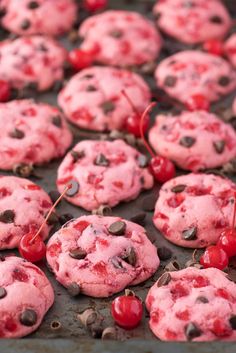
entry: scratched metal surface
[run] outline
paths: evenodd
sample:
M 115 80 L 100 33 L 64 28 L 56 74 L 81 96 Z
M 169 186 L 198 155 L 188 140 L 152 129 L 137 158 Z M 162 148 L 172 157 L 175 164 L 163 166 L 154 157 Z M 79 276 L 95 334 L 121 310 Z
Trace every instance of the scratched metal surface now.
M 113 324 L 109 310 L 112 298 L 106 299 L 97 299 L 81 296 L 76 299 L 72 299 L 64 288 L 56 282 L 53 276 L 47 269 L 45 263 L 38 264 L 43 269 L 53 285 L 55 292 L 55 304 L 46 316 L 41 326 L 36 332 L 24 339 L 11 341 L 3 339 L 0 343 L 0 350 L 5 353 L 16 351 L 20 353 L 37 352 L 82 352 L 86 353 L 109 352 L 119 352 L 124 351 L 148 353 L 154 352 L 171 353 L 197 353 L 220 353 L 224 351 L 230 353 L 235 352 L 235 346 L 231 344 L 218 343 L 200 344 L 180 344 L 162 343 L 154 337 L 148 327 L 148 316 L 144 315 L 142 323 L 137 329 L 127 332 L 118 328 L 118 337 L 124 341 L 121 346 L 121 342 L 103 342 L 99 340 L 92 339 L 77 319 L 78 313 L 91 306 L 99 310 L 104 317 L 104 328 Z M 183 266 L 190 259 L 192 254 L 191 250 L 179 248 L 167 242 L 152 225 L 152 213 L 147 213 L 146 228 L 150 238 L 158 247 L 165 246 L 173 250 L 173 257 Z M 144 0 L 110 0 L 110 8 L 133 10 L 141 12 L 152 19 L 151 9 L 154 1 Z M 61 159 L 41 168 L 37 168 L 37 173 L 44 177 L 41 179 L 32 179 L 49 192 L 55 189 L 56 172 Z M 153 193 L 159 194 L 157 189 L 144 193 L 136 200 L 127 204 L 122 204 L 113 210 L 113 214 L 118 215 L 127 219 L 140 212 L 143 198 L 147 195 Z M 144 299 L 148 290 L 160 275 L 167 262 L 162 262 L 160 268 L 153 278 L 141 285 L 134 288 L 137 295 Z M 86 212 L 63 201 L 58 208 L 59 215 L 69 213 L 76 217 L 86 214 Z M 161 59 L 171 53 L 188 47 L 166 37 L 165 45 Z M 74 134 L 74 144 L 84 138 L 97 138 L 99 134 L 81 131 L 71 126 Z M 37 100 L 56 104 L 56 93 L 46 93 L 35 96 Z M 214 106 L 212 109 L 225 108 L 231 105 L 235 93 Z M 236 7 L 235 0 L 225 1 L 231 12 L 236 18 Z M 56 331 L 50 328 L 50 323 L 55 320 L 61 321 L 61 329 Z M 71 48 L 71 43 L 64 37 L 62 41 L 67 48 Z M 151 77 L 145 76 L 153 89 L 155 86 L 154 81 Z M 155 113 L 161 109 L 158 107 Z

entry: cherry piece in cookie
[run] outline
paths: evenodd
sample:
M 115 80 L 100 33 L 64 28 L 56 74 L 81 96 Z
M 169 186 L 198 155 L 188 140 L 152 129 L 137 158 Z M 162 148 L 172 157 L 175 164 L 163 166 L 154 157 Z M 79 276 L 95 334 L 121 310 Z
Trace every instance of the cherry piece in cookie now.
M 225 43 L 224 49 L 225 53 L 232 64 L 236 69 L 236 35 L 235 33 L 231 35 Z
M 0 80 L 0 103 L 6 102 L 10 99 L 11 93 L 11 91 L 10 86 L 8 82 L 3 80 Z
M 108 4 L 108 0 L 83 0 L 83 5 L 85 9 L 92 13 L 98 11 L 102 10 L 106 8 Z
M 203 43 L 203 49 L 207 52 L 214 55 L 222 56 L 224 53 L 224 45 L 223 41 L 216 39 L 211 39 Z
M 76 71 L 77 71 L 90 67 L 93 63 L 93 53 L 88 51 L 86 51 L 79 49 L 73 49 L 73 50 L 69 52 L 68 58 L 69 62 Z
M 208 99 L 204 95 L 200 94 L 195 94 L 191 96 L 190 96 L 188 100 L 186 100 L 185 104 L 186 108 L 190 111 L 196 111 L 200 110 L 205 111 L 209 111 L 210 109 L 210 104 Z

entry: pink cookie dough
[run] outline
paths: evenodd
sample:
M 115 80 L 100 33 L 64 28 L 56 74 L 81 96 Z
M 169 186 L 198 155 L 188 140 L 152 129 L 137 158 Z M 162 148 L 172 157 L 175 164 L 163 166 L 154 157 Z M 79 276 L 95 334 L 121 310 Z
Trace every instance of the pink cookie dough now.
M 63 68 L 64 62 L 66 61 L 67 55 L 66 50 L 58 43 L 49 37 L 33 36 L 28 37 L 23 37 L 12 40 L 8 40 L 0 42 L 0 73 L 1 79 L 8 81 L 14 88 L 19 89 L 30 86 L 32 86 L 39 91 L 45 91 L 52 87 L 55 82 L 62 80 L 64 75 Z
M 217 39 L 224 38 L 232 25 L 232 21 L 226 7 L 218 0 L 161 0 L 156 3 L 153 10 L 156 17 L 158 27 L 164 32 L 182 42 L 189 44 L 201 43 L 210 39 Z
M 159 197 L 156 204 L 153 221 L 157 229 L 171 242 L 180 246 L 192 248 L 203 248 L 216 243 L 223 230 L 231 225 L 232 221 L 234 204 L 234 194 L 236 190 L 236 186 L 231 180 L 211 174 L 189 174 L 174 178 L 163 185 L 160 191 Z
M 10 176 L 0 176 L 0 249 L 10 249 L 18 247 L 21 237 L 31 231 L 33 232 L 39 229 L 39 228 L 44 221 L 47 214 L 52 206 L 52 203 L 50 198 L 44 190 L 39 186 L 26 179 Z M 48 237 L 51 226 L 46 224 L 41 233 L 44 240 Z
M 228 279 L 226 273 L 214 268 L 205 269 L 201 270 L 196 268 L 189 268 L 183 270 L 166 273 L 154 284 L 148 293 L 146 300 L 146 306 L 150 314 L 150 320 L 149 324 L 152 331 L 158 338 L 164 341 L 191 341 L 195 342 L 206 341 L 236 341 L 236 284 Z
M 148 238 L 144 228 L 136 224 L 117 217 L 87 216 L 83 216 L 71 222 L 53 235 L 50 239 L 47 246 L 47 260 L 55 275 L 57 280 L 64 286 L 70 290 L 71 285 L 76 286 L 81 293 L 94 297 L 107 297 L 119 292 L 128 286 L 138 284 L 148 279 L 156 271 L 159 266 L 159 260 L 156 247 L 152 244 Z
M 143 189 L 150 189 L 153 185 L 153 178 L 147 167 L 147 160 L 145 156 L 132 147 L 126 144 L 123 140 L 107 141 L 99 141 L 85 140 L 77 144 L 66 156 L 58 169 L 57 184 L 59 192 L 62 192 L 67 184 L 71 181 L 74 183 L 73 187 L 65 197 L 68 201 L 89 211 L 97 209 L 102 205 L 108 205 L 112 208 L 122 201 L 127 202 L 136 198 Z
M 31 263 L 26 261 L 21 258 L 14 256 L 8 256 L 6 257 L 1 257 L 0 264 L 0 338 L 18 338 L 23 337 L 35 331 L 40 325 L 46 313 L 52 305 L 54 301 L 54 293 L 51 285 L 44 273 L 36 266 Z
M 67 126 L 64 118 L 62 114 L 57 108 L 44 103 L 36 103 L 35 101 L 27 99 L 28 100 L 16 100 L 8 103 L 0 104 L 0 169 L 7 170 L 11 170 L 15 165 L 20 163 L 33 164 L 42 164 L 63 156 L 71 144 L 72 140 L 72 135 Z
M 225 48 L 225 52 L 228 58 L 234 67 L 236 68 L 236 33 L 233 33 L 226 42 L 225 45 L 224 50 Z
M 124 89 L 141 114 L 150 103 L 151 95 L 150 89 L 141 76 L 129 71 L 115 68 L 103 67 L 93 67 L 83 70 L 72 77 L 60 94 L 58 100 L 59 104 L 67 116 L 68 120 L 80 127 L 92 130 L 100 131 L 113 130 L 113 129 L 120 130 L 124 125 L 127 118 L 133 114 L 133 110 L 121 92 Z
M 76 4 L 74 0 L 38 0 L 34 1 L 24 0 L 20 0 L 20 5 L 18 0 L 7 0 L 4 5 L 5 10 L 5 14 L 2 19 L 2 25 L 8 30 L 19 35 L 23 35 L 42 34 L 54 36 L 60 35 L 70 30 L 76 18 L 77 10 Z
M 205 96 L 211 103 L 218 100 L 223 96 L 228 94 L 236 88 L 236 73 L 227 61 L 220 57 L 199 51 L 193 51 L 189 50 L 177 53 L 163 60 L 157 67 L 155 74 L 157 85 L 164 90 L 172 97 L 184 103 L 186 103 L 193 95 L 198 94 Z
M 161 38 L 153 23 L 141 15 L 135 12 L 122 11 L 116 10 L 117 11 L 111 10 L 91 17 L 85 20 L 82 24 L 79 30 L 79 34 L 84 40 L 81 47 L 82 49 L 92 51 L 96 61 L 107 65 L 123 67 L 136 66 L 155 61 L 159 54 L 162 43 Z
M 236 98 L 235 96 L 233 103 L 233 113 L 236 114 Z
M 149 133 L 149 141 L 154 150 L 159 154 L 170 159 L 176 163 L 180 168 L 192 171 L 197 171 L 221 166 L 236 157 L 236 134 L 231 125 L 225 123 L 212 113 L 201 111 L 190 112 L 184 111 L 179 116 L 167 115 L 157 115 L 155 124 L 151 129 Z

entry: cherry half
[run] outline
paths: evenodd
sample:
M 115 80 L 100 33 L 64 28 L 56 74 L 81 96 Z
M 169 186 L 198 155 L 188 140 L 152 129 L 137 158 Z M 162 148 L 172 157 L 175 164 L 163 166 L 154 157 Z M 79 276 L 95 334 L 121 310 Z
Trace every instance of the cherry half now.
M 130 330 L 136 328 L 140 323 L 142 319 L 143 312 L 143 308 L 142 301 L 131 291 L 126 289 L 125 294 L 125 295 L 117 297 L 117 298 L 112 301 L 111 312 L 113 318 L 117 325 L 127 330 Z
M 8 82 L 3 80 L 0 80 L 0 102 L 6 102 L 10 99 L 11 91 L 10 86 Z
M 72 67 L 77 71 L 90 67 L 93 63 L 94 59 L 94 53 L 91 51 L 87 51 L 80 49 L 74 49 L 70 51 L 68 55 L 68 60 Z
M 94 12 L 102 10 L 106 8 L 108 4 L 108 0 L 83 0 L 83 4 L 84 8 L 90 12 Z
M 222 41 L 217 39 L 211 39 L 203 43 L 203 49 L 207 52 L 214 55 L 221 56 L 224 54 L 224 45 Z
M 188 110 L 193 111 L 200 110 L 209 111 L 210 107 L 210 104 L 208 100 L 204 95 L 200 94 L 194 94 L 186 101 L 185 105 Z
M 40 227 L 36 232 L 32 231 L 22 236 L 18 248 L 20 255 L 27 260 L 31 262 L 37 262 L 41 260 L 45 257 L 46 253 L 46 246 L 40 234 L 43 228 L 46 224 L 51 215 L 58 204 L 64 196 L 67 191 L 72 187 L 72 184 L 70 184 L 66 186 L 64 190 L 60 196 L 53 205 L 47 215 L 47 216 L 44 221 Z

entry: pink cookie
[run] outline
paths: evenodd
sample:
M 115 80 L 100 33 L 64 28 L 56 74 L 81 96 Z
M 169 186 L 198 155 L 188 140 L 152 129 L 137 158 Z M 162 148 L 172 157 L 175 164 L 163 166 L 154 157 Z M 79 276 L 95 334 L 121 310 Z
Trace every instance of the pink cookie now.
M 178 116 L 167 115 L 159 115 L 156 119 L 156 123 L 149 132 L 149 142 L 157 153 L 174 161 L 177 165 L 183 169 L 194 171 L 218 167 L 228 162 L 236 156 L 236 134 L 233 128 L 219 119 L 214 114 L 203 111 L 185 112 Z
M 236 189 L 236 185 L 231 181 L 215 175 L 205 174 L 189 174 L 174 178 L 163 185 L 160 191 L 159 197 L 156 204 L 153 221 L 157 229 L 171 242 L 180 246 L 192 248 L 203 248 L 216 243 L 223 230 L 231 225 L 234 205 L 234 193 Z
M 128 286 L 135 285 L 144 281 L 153 275 L 159 266 L 159 260 L 156 247 L 148 239 L 144 228 L 136 224 L 117 217 L 84 216 L 75 220 L 54 234 L 49 241 L 47 247 L 47 260 L 54 273 L 58 281 L 70 290 L 72 286 L 77 291 L 76 295 L 80 292 L 87 295 L 95 297 L 107 297 L 122 290 Z
M 157 23 L 160 29 L 164 32 L 182 42 L 189 44 L 193 44 L 203 42 L 210 39 L 216 39 L 223 38 L 229 30 L 232 24 L 230 16 L 225 6 L 218 0 L 185 0 L 187 1 L 179 0 L 164 0 L 158 1 L 154 8 L 154 13 L 157 19 Z
M 42 271 L 34 265 L 18 257 L 12 256 L 3 258 L 3 256 L 0 261 L 0 338 L 19 338 L 27 335 L 36 330 L 41 323 L 45 314 L 52 305 L 54 301 L 54 293 L 50 283 Z
M 48 162 L 55 158 L 63 156 L 70 145 L 72 141 L 72 135 L 65 123 L 64 117 L 58 109 L 43 103 L 37 103 L 32 100 L 16 100 L 5 104 L 0 104 L 0 169 L 9 170 L 19 163 L 34 164 L 40 164 Z
M 224 272 L 213 268 L 202 270 L 190 267 L 186 269 L 163 274 L 150 290 L 145 303 L 150 314 L 150 328 L 157 337 L 165 341 L 213 341 L 217 340 L 232 341 L 236 341 L 236 284 L 229 280 Z
M 192 95 L 199 94 L 204 96 L 211 102 L 219 100 L 222 96 L 231 92 L 236 86 L 236 73 L 227 61 L 218 56 L 198 51 L 182 51 L 163 60 L 157 68 L 155 75 L 158 86 L 166 91 L 172 97 L 184 103 L 186 103 Z
M 236 96 L 233 102 L 233 113 L 236 114 Z
M 124 89 L 138 110 L 142 113 L 150 102 L 151 96 L 150 89 L 141 76 L 129 71 L 114 68 L 104 67 L 93 67 L 88 69 L 83 70 L 73 77 L 59 95 L 59 104 L 70 121 L 80 127 L 93 130 L 100 131 L 116 129 L 120 130 L 129 116 L 133 114 L 132 108 L 125 98 L 120 92 Z
M 1 228 L 0 237 L 0 249 L 11 249 L 17 247 L 22 236 L 30 232 L 38 229 L 44 221 L 45 217 L 52 206 L 52 202 L 46 192 L 39 186 L 26 179 L 10 176 L 0 176 L 0 230 Z M 48 237 L 51 226 L 45 225 L 41 234 L 45 240 Z
M 20 7 L 19 4 L 19 0 L 7 0 L 5 7 L 5 11 L 6 13 L 2 20 L 2 25 L 10 31 L 19 35 L 45 34 L 48 35 L 60 35 L 70 30 L 76 18 L 77 8 L 74 0 L 58 0 L 54 1 L 50 0 L 40 0 L 34 1 L 24 0 L 20 0 Z
M 153 185 L 153 178 L 147 168 L 147 158 L 132 147 L 126 144 L 123 140 L 109 141 L 97 141 L 87 140 L 78 143 L 71 152 L 67 154 L 58 170 L 57 186 L 59 191 L 63 191 L 68 182 L 73 181 L 73 187 L 65 196 L 68 201 L 89 211 L 97 209 L 100 205 L 108 205 L 112 208 L 122 201 L 127 202 L 136 198 L 143 189 L 150 189 Z
M 225 52 L 233 66 L 236 68 L 236 32 L 234 35 L 233 33 L 227 41 L 226 40 L 225 47 Z
M 154 25 L 147 19 L 141 15 L 135 12 L 112 10 L 91 17 L 84 21 L 79 30 L 79 34 L 84 40 L 81 47 L 83 49 L 93 51 L 95 60 L 101 63 L 108 65 L 124 67 L 131 66 L 138 66 L 155 60 L 159 54 L 161 46 L 161 39 L 159 34 Z
M 1 79 L 8 81 L 14 88 L 20 89 L 31 85 L 40 91 L 48 90 L 55 82 L 63 79 L 63 65 L 66 59 L 66 50 L 60 46 L 57 42 L 52 39 L 39 36 L 33 36 L 29 37 L 26 37 L 0 42 L 0 55 L 1 59 L 0 72 Z

